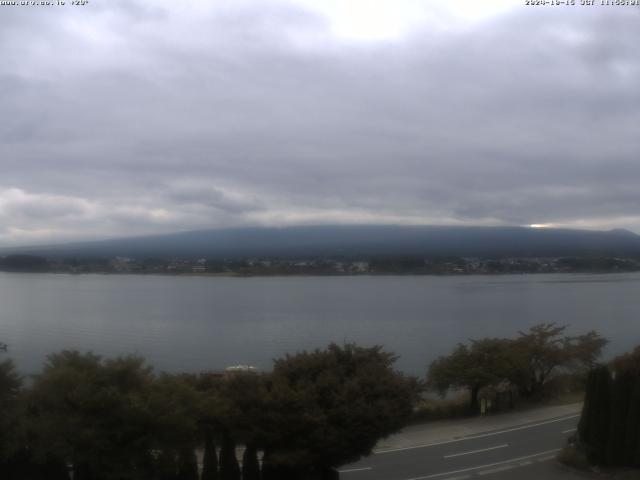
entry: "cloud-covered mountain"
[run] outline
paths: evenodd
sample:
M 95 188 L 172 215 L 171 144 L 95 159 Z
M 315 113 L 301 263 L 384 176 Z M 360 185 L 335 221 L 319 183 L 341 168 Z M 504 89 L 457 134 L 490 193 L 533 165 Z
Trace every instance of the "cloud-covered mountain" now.
M 321 257 L 414 256 L 508 256 L 531 257 L 541 256 L 640 255 L 640 236 L 625 230 L 595 231 L 542 228 L 506 227 L 389 226 L 315 226 L 272 228 L 241 228 L 194 231 L 164 235 L 128 238 L 41 247 L 27 247 L 11 250 L 5 249 L 3 253 L 25 252 L 53 257 L 104 257 L 121 256 L 139 258 L 145 257 L 222 258 L 257 257 Z
M 329 224 L 551 225 L 558 227 L 608 229 L 619 225 L 640 233 L 640 173 L 638 124 L 640 120 L 640 10 L 636 6 L 544 8 L 525 7 L 523 1 L 357 0 L 231 0 L 179 2 L 164 0 L 110 0 L 81 7 L 29 8 L 3 7 L 0 17 L 0 110 L 5 121 L 0 132 L 0 245 L 37 244 L 212 228 Z M 379 39 L 354 34 L 387 32 L 396 26 L 397 34 Z M 495 10 L 496 3 L 511 5 Z

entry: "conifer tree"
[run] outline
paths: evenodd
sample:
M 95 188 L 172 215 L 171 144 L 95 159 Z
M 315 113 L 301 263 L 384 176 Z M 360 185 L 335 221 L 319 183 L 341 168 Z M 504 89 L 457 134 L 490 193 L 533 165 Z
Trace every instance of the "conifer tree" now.
M 260 468 L 257 456 L 257 448 L 253 445 L 250 444 L 246 446 L 245 451 L 243 455 L 242 476 L 242 480 L 260 480 Z
M 629 406 L 626 421 L 626 428 L 624 434 L 624 461 L 626 465 L 640 467 L 640 376 L 636 376 L 632 393 L 630 397 Z
M 195 451 L 191 448 L 184 447 L 179 453 L 178 458 L 178 480 L 199 480 L 197 462 Z
M 220 480 L 241 480 L 241 475 L 240 468 L 236 457 L 235 442 L 229 433 L 225 433 L 222 440 L 222 444 L 220 454 L 220 474 L 219 476 Z
M 634 384 L 634 378 L 629 372 L 623 371 L 618 371 L 612 383 L 611 388 L 610 422 L 607 442 L 606 463 L 610 465 L 620 465 L 624 464 L 625 449 L 625 436 L 630 404 L 630 398 L 633 392 Z
M 587 448 L 588 455 L 591 462 L 601 464 L 606 461 L 607 446 L 607 442 L 609 435 L 609 426 L 611 402 L 611 374 L 609 370 L 606 366 L 598 366 L 590 373 L 587 388 L 587 396 L 583 413 L 579 428 L 580 439 Z
M 204 446 L 203 467 L 201 480 L 219 480 L 218 469 L 218 461 L 215 442 L 213 435 L 208 429 L 204 435 Z

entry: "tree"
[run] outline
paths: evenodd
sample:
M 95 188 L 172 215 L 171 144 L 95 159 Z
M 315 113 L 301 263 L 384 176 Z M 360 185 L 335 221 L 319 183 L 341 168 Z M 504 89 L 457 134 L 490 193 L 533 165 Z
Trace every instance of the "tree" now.
M 624 464 L 638 468 L 640 465 L 640 377 L 636 377 L 633 391 L 629 402 L 630 406 L 626 420 L 626 426 L 624 432 Z
M 416 381 L 393 370 L 395 355 L 383 351 L 381 347 L 363 348 L 350 343 L 343 346 L 332 344 L 326 349 L 289 355 L 275 361 L 274 369 L 268 380 L 265 409 L 261 420 L 266 436 L 264 440 L 263 478 L 295 478 L 334 477 L 333 469 L 370 453 L 378 440 L 400 429 L 411 416 L 418 389 Z
M 220 480 L 240 480 L 241 476 L 240 468 L 236 456 L 236 445 L 234 440 L 229 433 L 223 435 L 220 453 Z
M 594 365 L 603 348 L 609 342 L 594 331 L 575 337 L 563 336 L 567 326 L 558 326 L 554 323 L 544 323 L 533 326 L 527 332 L 519 332 L 519 337 L 512 341 L 512 367 L 508 376 L 510 381 L 517 386 L 521 394 L 526 397 L 540 396 L 544 387 L 556 371 L 563 369 L 567 371 L 586 371 Z
M 187 446 L 179 450 L 178 457 L 178 469 L 177 480 L 199 480 L 197 462 L 197 458 L 193 447 Z
M 51 456 L 72 464 L 74 469 L 74 479 L 85 480 L 121 478 L 145 478 L 149 473 L 150 459 L 153 443 L 150 434 L 155 418 L 147 408 L 146 394 L 153 379 L 151 368 L 145 365 L 144 360 L 138 357 L 124 357 L 106 361 L 94 354 L 64 351 L 48 357 L 42 373 L 35 380 L 30 397 L 32 408 L 30 419 L 33 431 L 33 449 L 40 458 Z
M 203 465 L 201 480 L 219 480 L 218 469 L 218 461 L 214 437 L 210 430 L 206 429 L 204 432 L 204 442 Z
M 254 444 L 250 444 L 246 446 L 243 456 L 242 475 L 242 480 L 260 480 L 260 467 L 257 456 L 257 450 Z
M 443 395 L 451 388 L 458 388 L 467 389 L 470 394 L 469 412 L 475 413 L 479 411 L 478 395 L 481 389 L 490 385 L 497 384 L 507 377 L 511 364 L 510 340 L 489 338 L 480 340 L 471 340 L 469 346 L 460 343 L 449 356 L 441 356 L 430 365 L 427 377 L 429 386 L 437 390 Z
M 614 466 L 640 466 L 640 346 L 633 352 L 616 358 L 609 366 L 601 365 L 596 367 L 589 373 L 585 401 L 578 429 L 580 444 L 584 449 L 592 463 Z
M 20 451 L 21 447 L 18 437 L 18 433 L 22 426 L 22 415 L 20 415 L 19 401 L 19 397 L 22 385 L 22 379 L 17 372 L 14 364 L 12 360 L 5 360 L 0 363 L 0 469 L 8 469 L 8 464 L 13 457 Z
M 195 456 L 196 446 L 201 443 L 201 436 L 200 423 L 204 406 L 202 396 L 196 389 L 196 378 L 192 375 L 182 374 L 174 375 L 163 373 L 157 377 L 148 389 L 146 410 L 152 415 L 153 419 L 149 426 L 153 449 L 162 453 L 161 468 L 167 478 L 175 474 L 176 480 L 195 480 L 197 476 L 197 462 Z
M 17 254 L 13 255 L 9 255 L 0 261 L 0 268 L 8 271 L 23 272 L 35 272 L 46 271 L 49 267 L 47 259 L 43 257 L 24 254 Z
M 589 377 L 589 386 L 587 390 L 589 397 L 585 399 L 582 416 L 579 425 L 579 434 L 581 439 L 588 447 L 588 455 L 591 461 L 595 463 L 604 463 L 606 456 L 606 452 L 607 440 L 609 436 L 609 426 L 611 399 L 611 374 L 606 366 L 599 366 L 592 371 Z
M 267 434 L 261 422 L 265 409 L 266 389 L 265 376 L 252 372 L 236 372 L 229 375 L 220 382 L 219 389 L 222 431 L 224 432 L 223 442 L 237 441 L 245 446 L 243 458 L 242 480 L 259 480 L 260 469 L 257 457 L 257 446 L 263 442 Z M 235 454 L 224 458 L 224 466 L 221 449 L 221 464 L 220 477 L 235 479 L 239 471 Z M 223 453 L 227 454 L 226 448 Z

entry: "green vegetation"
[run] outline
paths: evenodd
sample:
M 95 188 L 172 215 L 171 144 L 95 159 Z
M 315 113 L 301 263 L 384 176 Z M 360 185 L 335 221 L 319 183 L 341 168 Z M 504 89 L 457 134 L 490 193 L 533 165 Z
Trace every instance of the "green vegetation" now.
M 618 357 L 609 365 L 602 365 L 595 368 L 589 374 L 585 401 L 578 429 L 578 440 L 577 447 L 585 454 L 590 463 L 598 465 L 640 467 L 640 345 L 631 353 Z
M 607 341 L 594 331 L 578 336 L 564 336 L 565 327 L 549 323 L 544 323 L 531 327 L 527 332 L 519 332 L 519 336 L 513 339 L 499 339 L 491 338 L 472 340 L 467 344 L 459 344 L 450 355 L 440 357 L 430 365 L 427 377 L 429 386 L 443 395 L 449 390 L 464 389 L 470 391 L 469 413 L 479 412 L 479 397 L 481 390 L 490 387 L 516 393 L 522 398 L 538 400 L 552 392 L 553 381 L 563 375 L 584 375 L 595 363 Z
M 220 259 L 203 258 L 101 257 L 88 257 L 48 258 L 30 255 L 10 255 L 0 258 L 0 270 L 19 272 L 96 273 L 113 273 L 229 276 L 282 276 L 309 275 L 324 276 L 347 275 L 453 275 L 563 273 L 614 273 L 635 272 L 640 270 L 640 259 L 611 257 L 481 257 L 380 255 L 372 256 L 354 254 L 350 255 L 294 257 L 266 257 L 254 258 L 235 257 Z
M 71 468 L 74 480 L 245 480 L 337 479 L 335 468 L 369 453 L 379 439 L 398 430 L 410 419 L 418 390 L 416 380 L 393 371 L 394 356 L 378 347 L 364 348 L 349 344 L 343 346 L 331 345 L 326 349 L 289 355 L 276 361 L 272 372 L 264 374 L 245 372 L 205 373 L 198 375 L 155 374 L 142 358 L 134 356 L 105 359 L 91 353 L 64 351 L 49 356 L 41 373 L 26 387 L 10 360 L 0 363 L 0 476 L 8 480 L 69 480 Z M 244 451 L 242 465 L 238 462 L 236 447 Z M 197 451 L 203 466 L 198 465 Z

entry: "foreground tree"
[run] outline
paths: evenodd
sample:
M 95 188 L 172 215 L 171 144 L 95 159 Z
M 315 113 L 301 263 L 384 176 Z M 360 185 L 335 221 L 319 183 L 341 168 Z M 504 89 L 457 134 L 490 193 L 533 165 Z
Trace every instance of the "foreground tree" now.
M 478 411 L 478 395 L 481 389 L 505 382 L 518 389 L 521 396 L 528 398 L 535 398 L 544 394 L 546 386 L 557 372 L 585 375 L 594 366 L 608 340 L 593 331 L 577 336 L 564 336 L 566 326 L 557 326 L 551 322 L 532 326 L 527 332 L 520 332 L 516 339 L 501 339 L 491 338 L 471 340 L 468 345 L 459 344 L 450 355 L 440 357 L 431 364 L 427 376 L 427 385 L 443 394 L 451 389 L 467 389 L 470 394 L 469 410 L 474 413 Z
M 476 414 L 479 410 L 478 394 L 482 388 L 498 383 L 505 379 L 512 367 L 511 341 L 504 339 L 491 339 L 472 340 L 469 345 L 459 344 L 449 356 L 441 356 L 430 365 L 427 377 L 429 386 L 444 395 L 450 389 L 467 389 L 470 395 L 469 411 Z
M 525 332 L 519 332 L 519 337 L 512 341 L 512 367 L 508 376 L 512 383 L 517 386 L 521 395 L 525 397 L 536 397 L 541 395 L 545 386 L 555 373 L 561 370 L 568 372 L 586 372 L 594 365 L 608 341 L 594 331 L 578 336 L 568 336 L 564 335 L 567 326 L 558 326 L 554 323 L 543 323 L 534 326 Z
M 258 480 L 260 470 L 257 455 L 258 445 L 262 444 L 267 435 L 262 420 L 265 413 L 267 392 L 266 387 L 266 376 L 252 372 L 236 372 L 228 375 L 220 384 L 220 405 L 222 417 L 223 444 L 220 461 L 220 480 L 239 480 L 240 471 L 234 451 L 232 456 L 229 451 L 236 442 L 245 446 L 241 476 L 242 480 Z
M 146 366 L 140 357 L 127 357 L 104 361 L 99 356 L 89 353 L 84 354 L 72 351 L 65 351 L 48 357 L 42 374 L 36 378 L 30 395 L 33 450 L 41 459 L 51 456 L 73 465 L 75 480 L 87 480 L 119 478 L 149 478 L 150 473 L 152 442 L 150 437 L 154 416 L 147 410 L 145 396 L 153 378 L 150 367 Z
M 14 478 L 15 470 L 20 468 L 21 458 L 24 452 L 23 435 L 24 422 L 19 400 L 22 384 L 22 379 L 16 371 L 14 363 L 10 360 L 0 361 L 0 473 L 8 478 Z
M 402 428 L 411 416 L 418 389 L 416 381 L 394 371 L 392 367 L 396 357 L 378 347 L 364 348 L 349 344 L 342 346 L 332 344 L 325 350 L 289 355 L 276 361 L 267 386 L 265 410 L 261 421 L 267 434 L 264 440 L 263 479 L 294 479 L 335 478 L 334 468 L 369 454 L 378 440 Z
M 625 466 L 640 467 L 640 346 L 634 352 L 616 358 L 610 366 L 598 366 L 589 373 L 585 401 L 578 429 L 580 445 L 592 463 L 614 466 Z
M 195 454 L 196 447 L 202 443 L 200 425 L 203 409 L 203 400 L 196 388 L 196 377 L 187 374 L 173 375 L 164 373 L 160 375 L 148 388 L 146 410 L 153 416 L 149 433 L 154 451 L 161 452 L 162 458 L 160 469 L 163 477 L 179 480 L 198 480 L 197 462 Z

